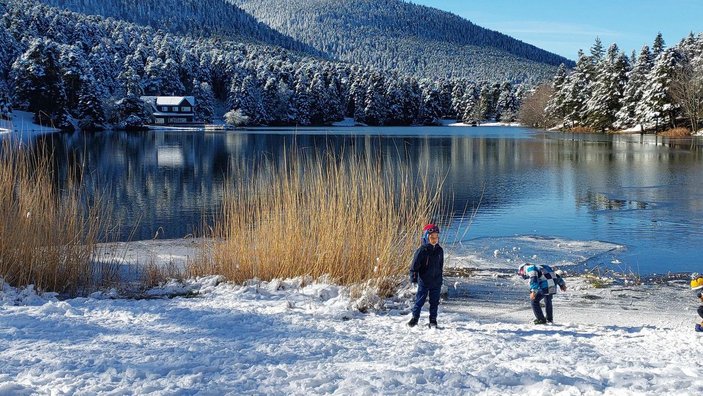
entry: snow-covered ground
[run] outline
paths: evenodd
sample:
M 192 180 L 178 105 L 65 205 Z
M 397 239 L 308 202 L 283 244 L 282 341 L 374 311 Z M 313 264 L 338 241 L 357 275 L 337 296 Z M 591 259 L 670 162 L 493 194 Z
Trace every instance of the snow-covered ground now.
M 359 125 L 354 119 L 355 118 L 344 118 L 344 120 L 333 123 L 332 126 L 337 127 L 353 127 Z
M 517 122 L 483 122 L 478 125 L 474 125 L 465 123 L 457 122 L 447 124 L 447 126 L 458 127 L 480 126 L 485 127 L 491 127 L 500 126 L 519 127 L 524 126 Z
M 58 129 L 46 126 L 35 124 L 33 120 L 33 113 L 29 112 L 15 110 L 12 114 L 12 122 L 4 121 L 0 121 L 0 134 L 4 134 L 13 133 L 22 137 L 31 137 L 33 136 L 58 132 Z
M 698 363 L 703 339 L 692 329 L 697 320 L 696 300 L 685 281 L 672 281 L 660 284 L 595 288 L 580 277 L 567 277 L 568 291 L 555 296 L 555 326 L 534 326 L 525 283 L 511 271 L 476 271 L 469 277 L 447 276 L 448 298 L 440 305 L 440 330 L 406 327 L 412 291 L 405 288 L 394 298 L 379 302 L 368 296 L 351 296 L 346 288 L 298 279 L 240 286 L 224 283 L 217 277 L 201 278 L 150 290 L 145 299 L 123 299 L 114 291 L 61 301 L 50 295 L 37 296 L 31 289 L 19 291 L 4 284 L 0 293 L 0 394 L 64 394 L 87 393 L 134 394 L 453 394 L 700 394 L 703 390 L 703 371 Z M 140 244 L 121 254 L 121 260 L 150 260 L 180 262 L 191 256 L 193 241 L 185 240 L 169 254 L 162 253 L 169 245 Z M 363 313 L 357 308 L 381 303 L 386 308 Z M 496 261 L 507 252 L 497 249 Z M 421 323 L 427 322 L 427 312 L 423 312 Z

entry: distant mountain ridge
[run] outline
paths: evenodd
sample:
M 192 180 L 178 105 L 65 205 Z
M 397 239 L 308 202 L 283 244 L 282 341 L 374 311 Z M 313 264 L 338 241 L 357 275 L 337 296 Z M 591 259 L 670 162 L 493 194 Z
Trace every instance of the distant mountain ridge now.
M 444 11 L 399 0 L 229 0 L 274 29 L 327 53 L 341 60 L 370 65 L 387 69 L 391 68 L 423 77 L 444 78 L 469 78 L 475 80 L 504 81 L 542 81 L 553 76 L 560 62 L 572 67 L 573 62 L 565 58 L 520 41 L 501 33 L 480 27 L 456 15 Z

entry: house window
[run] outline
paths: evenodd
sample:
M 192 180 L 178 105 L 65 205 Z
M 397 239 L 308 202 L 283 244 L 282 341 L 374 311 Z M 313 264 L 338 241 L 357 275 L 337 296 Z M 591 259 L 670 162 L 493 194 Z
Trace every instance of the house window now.
M 178 106 L 173 106 L 172 109 L 173 112 L 178 112 L 179 110 Z
M 156 124 L 163 124 L 165 123 L 165 119 L 163 118 L 156 118 L 155 121 Z
M 189 106 L 185 106 L 181 108 L 181 111 L 184 112 L 189 112 L 191 111 L 191 107 Z

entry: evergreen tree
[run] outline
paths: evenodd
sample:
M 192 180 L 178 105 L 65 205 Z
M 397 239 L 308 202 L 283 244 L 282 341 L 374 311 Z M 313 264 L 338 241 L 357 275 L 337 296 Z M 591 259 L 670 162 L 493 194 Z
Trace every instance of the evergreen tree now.
M 249 75 L 243 79 L 239 94 L 240 102 L 239 110 L 249 119 L 251 124 L 255 125 L 258 124 L 267 117 L 264 110 L 262 93 L 255 76 Z
M 465 91 L 461 103 L 462 112 L 461 115 L 461 122 L 472 124 L 479 123 L 481 120 L 481 110 L 479 104 L 480 91 L 478 87 L 471 85 Z
M 420 108 L 419 120 L 424 124 L 437 124 L 440 122 L 443 112 L 441 106 L 441 94 L 438 88 L 430 85 L 428 85 L 423 89 L 422 96 L 422 105 Z
M 4 81 L 0 79 L 0 120 L 11 120 L 12 116 L 12 105 L 11 100 L 9 94 L 9 89 Z
M 648 46 L 644 45 L 642 48 L 636 62 L 628 76 L 628 80 L 621 101 L 621 108 L 616 115 L 616 127 L 621 128 L 631 127 L 643 121 L 637 118 L 636 106 L 641 102 L 645 88 L 648 82 L 647 78 L 652 66 L 652 55 Z
M 599 37 L 596 37 L 595 41 L 593 45 L 590 50 L 592 62 L 596 65 L 602 61 L 603 60 L 603 56 L 605 53 L 602 43 Z
M 371 125 L 383 125 L 386 120 L 386 112 L 387 104 L 385 96 L 384 98 L 385 88 L 385 82 L 380 72 L 375 72 L 370 75 L 366 88 L 366 92 L 364 106 L 364 123 Z
M 579 51 L 579 57 L 574 70 L 570 73 L 563 86 L 565 92 L 563 106 L 565 114 L 564 118 L 565 124 L 572 126 L 584 124 L 584 119 L 586 104 L 591 95 L 592 85 L 592 64 L 590 58 L 584 55 L 583 52 Z
M 652 49 L 652 54 L 655 61 L 664 50 L 665 48 L 665 42 L 664 40 L 661 32 L 658 32 L 657 36 L 655 38 Z
M 214 118 L 214 96 L 209 83 L 195 80 L 192 83 L 193 88 L 192 93 L 196 103 L 194 109 L 195 119 L 207 123 L 212 123 Z
M 637 119 L 646 124 L 653 124 L 657 130 L 663 125 L 675 126 L 675 119 L 680 107 L 674 101 L 670 94 L 671 81 L 678 65 L 681 61 L 681 54 L 675 49 L 665 49 L 657 59 L 651 71 L 647 77 L 648 83 L 643 93 L 642 99 L 636 106 L 635 111 Z
M 60 62 L 60 52 L 57 44 L 52 41 L 43 39 L 35 39 L 30 42 L 28 49 L 14 63 L 12 67 L 11 76 L 15 89 L 15 95 L 18 107 L 21 109 L 33 112 L 35 116 L 35 122 L 46 125 L 52 125 L 58 128 L 71 129 L 65 112 L 66 104 L 66 95 L 62 80 L 62 74 Z
M 616 114 L 620 109 L 621 101 L 627 80 L 627 74 L 629 71 L 629 65 L 627 57 L 622 53 L 620 53 L 616 43 L 609 47 L 606 58 L 602 62 L 596 79 L 593 84 L 592 92 L 586 104 L 584 112 L 585 116 L 585 120 L 587 124 L 597 130 L 602 131 L 612 127 L 616 119 Z
M 105 114 L 102 103 L 96 94 L 95 83 L 90 77 L 83 76 L 79 84 L 80 88 L 78 95 L 78 102 L 76 106 L 76 117 L 79 121 L 78 124 L 80 129 L 86 131 L 95 131 L 104 129 L 105 118 Z
M 565 89 L 565 84 L 567 80 L 568 76 L 565 65 L 561 64 L 558 69 L 556 74 L 552 82 L 552 86 L 554 94 L 552 96 L 549 100 L 546 107 L 545 112 L 549 118 L 551 118 L 563 121 L 567 113 L 566 106 L 565 107 L 567 96 L 567 89 Z

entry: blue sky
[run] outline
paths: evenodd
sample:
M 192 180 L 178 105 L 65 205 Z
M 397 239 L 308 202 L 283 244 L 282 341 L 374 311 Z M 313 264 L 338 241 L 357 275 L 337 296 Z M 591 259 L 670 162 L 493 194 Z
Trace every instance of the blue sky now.
M 703 0 L 583 0 L 579 1 L 569 0 L 524 0 L 520 1 L 498 0 L 412 0 L 412 2 L 448 11 L 463 17 L 480 26 L 501 32 L 546 50 L 574 59 L 579 48 L 588 50 L 598 35 L 606 48 L 614 42 L 629 55 L 634 48 L 638 53 L 643 44 L 651 45 L 657 32 L 661 31 L 667 46 L 675 44 L 692 31 L 697 34 L 703 31 Z

